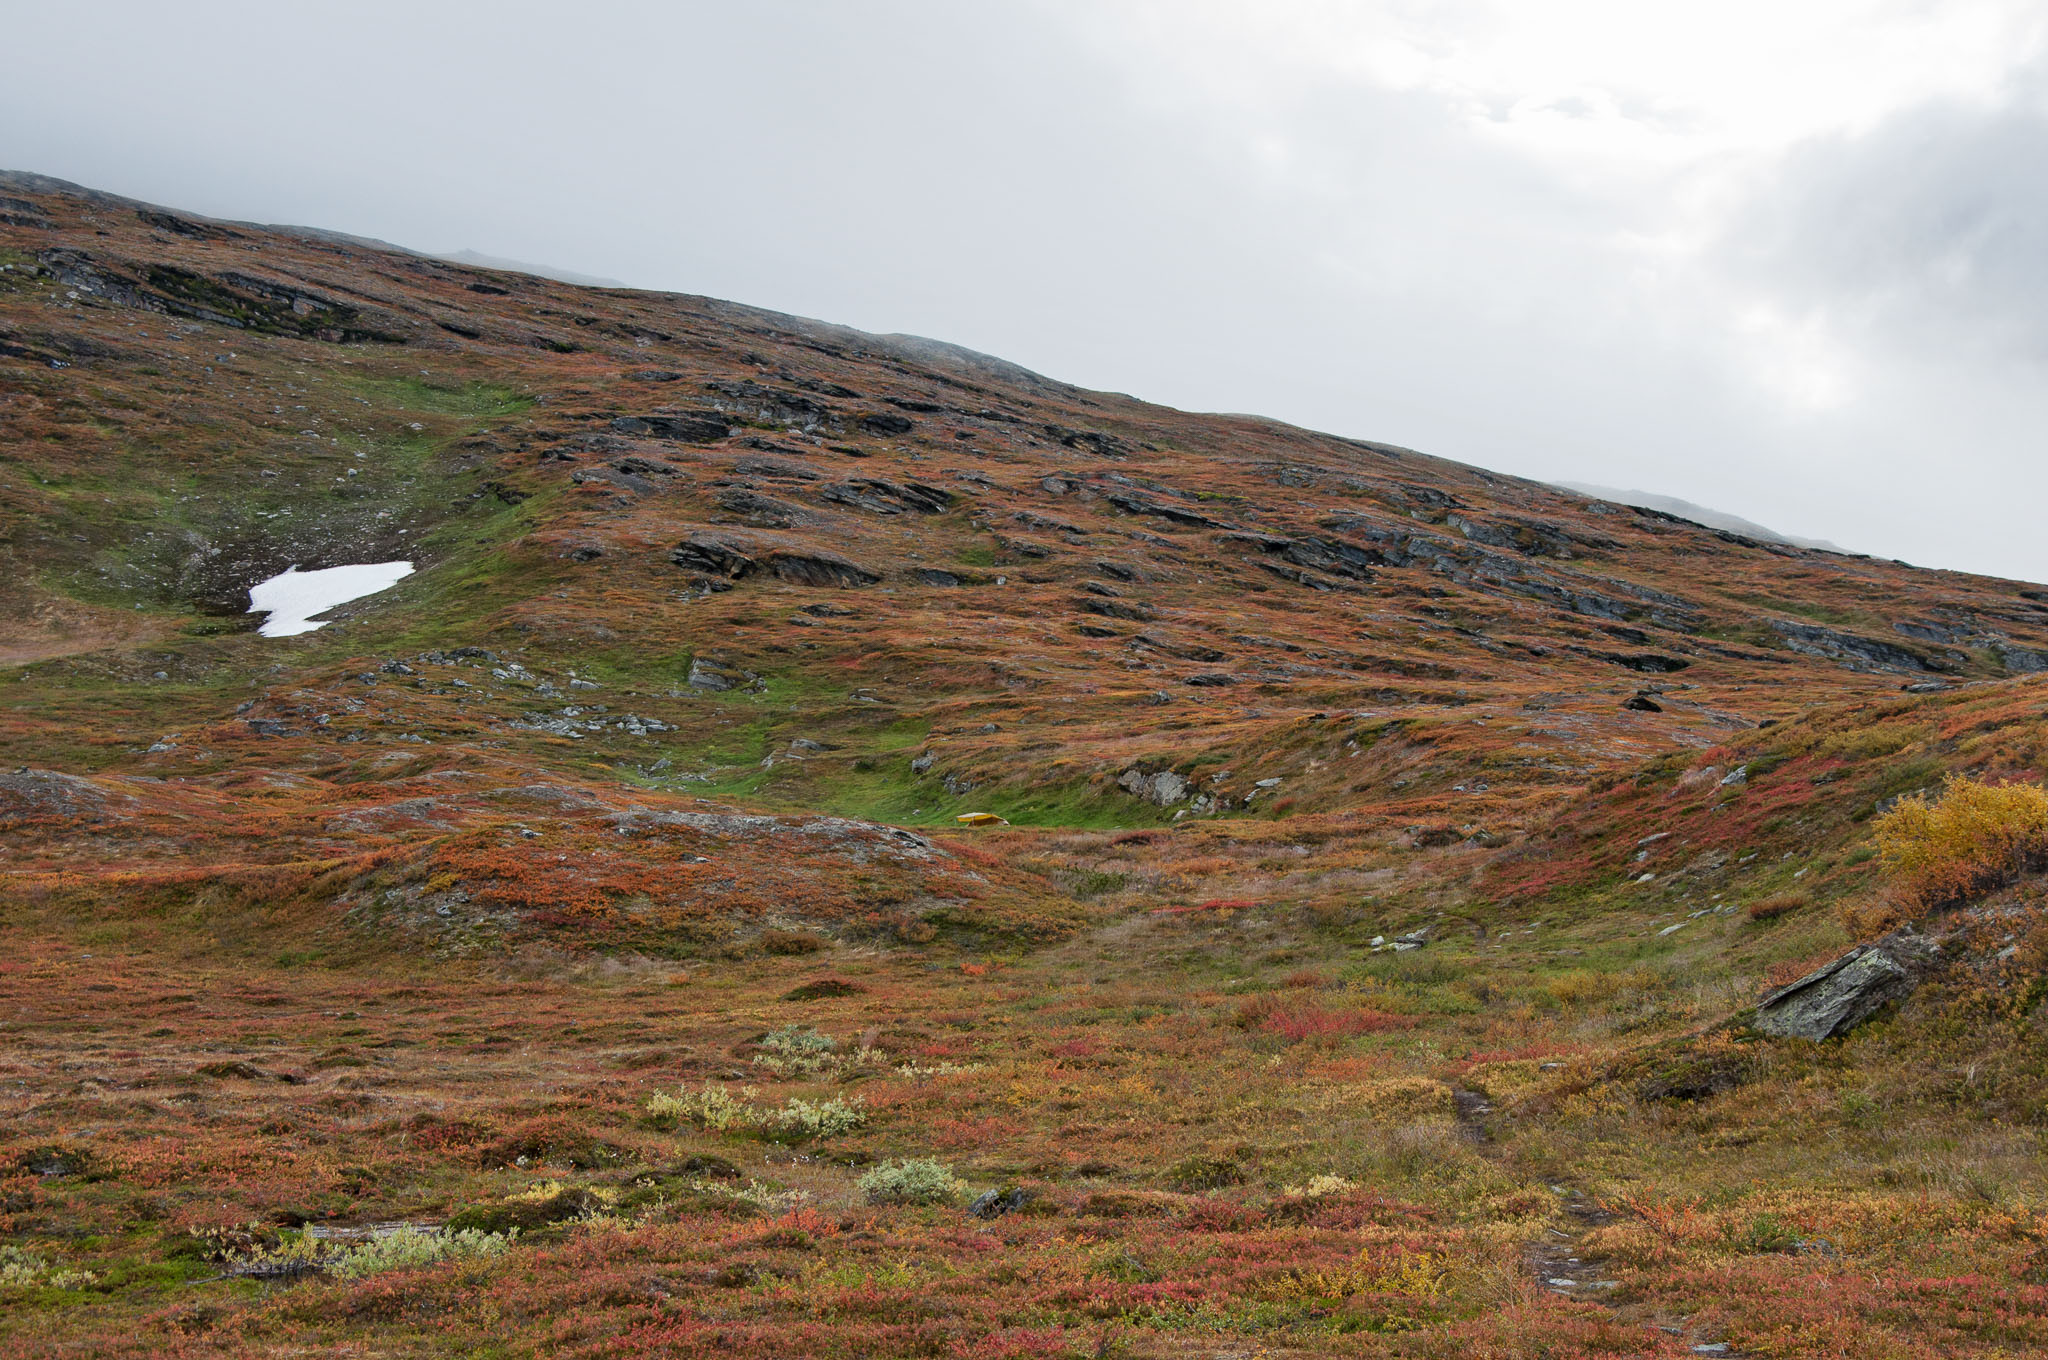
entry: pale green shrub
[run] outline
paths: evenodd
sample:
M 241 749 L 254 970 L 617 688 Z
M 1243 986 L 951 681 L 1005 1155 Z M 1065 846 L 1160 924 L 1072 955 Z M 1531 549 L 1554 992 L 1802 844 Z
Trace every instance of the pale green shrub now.
M 925 1064 L 913 1060 L 897 1066 L 894 1070 L 898 1076 L 918 1081 L 924 1081 L 936 1077 L 978 1073 L 985 1070 L 985 1065 L 980 1063 L 959 1064 L 946 1060 Z
M 302 1234 L 290 1236 L 273 1245 L 257 1249 L 231 1262 L 230 1273 L 265 1273 L 301 1270 L 322 1272 L 342 1279 L 358 1279 L 387 1271 L 428 1265 L 448 1260 L 476 1259 L 501 1254 L 511 1243 L 514 1233 L 490 1233 L 472 1229 L 434 1230 L 407 1227 L 388 1235 L 346 1244 L 329 1243 Z
M 920 1205 L 949 1203 L 956 1199 L 963 1185 L 949 1168 L 935 1159 L 923 1158 L 884 1162 L 859 1179 L 858 1186 L 870 1203 L 916 1204 Z
M 327 1272 L 341 1278 L 355 1279 L 397 1269 L 421 1266 L 448 1260 L 478 1259 L 502 1254 L 511 1243 L 511 1235 L 474 1230 L 432 1231 L 410 1228 L 354 1244 L 326 1261 Z
M 1345 1177 L 1332 1173 L 1322 1173 L 1313 1177 L 1304 1185 L 1289 1185 L 1284 1187 L 1283 1192 L 1287 1197 L 1311 1200 L 1316 1200 L 1342 1194 L 1357 1188 L 1356 1183 Z
M 708 1083 L 699 1091 L 684 1090 L 675 1095 L 659 1092 L 650 1096 L 647 1107 L 651 1120 L 664 1127 L 686 1121 L 712 1131 L 752 1130 L 773 1138 L 806 1139 L 836 1136 L 865 1126 L 868 1117 L 863 1099 L 847 1100 L 837 1097 L 814 1102 L 791 1096 L 780 1108 L 763 1109 L 750 1103 L 759 1092 L 753 1087 L 742 1088 L 738 1096 L 717 1083 Z
M 871 1048 L 842 1049 L 831 1037 L 811 1028 L 790 1025 L 770 1032 L 760 1042 L 762 1050 L 750 1059 L 754 1064 L 785 1080 L 808 1080 L 843 1079 L 861 1068 L 880 1062 L 883 1055 Z
M 742 1088 L 737 1098 L 720 1083 L 709 1082 L 699 1091 L 682 1090 L 674 1096 L 659 1091 L 650 1097 L 647 1108 L 650 1116 L 656 1123 L 665 1127 L 684 1121 L 714 1131 L 751 1126 L 757 1121 L 757 1114 L 748 1102 L 758 1093 L 754 1087 Z
M 58 1269 L 44 1258 L 15 1246 L 0 1245 L 0 1287 L 31 1287 L 40 1286 L 67 1289 L 81 1288 L 95 1283 L 98 1277 L 91 1271 Z
M 853 1131 L 865 1125 L 868 1117 L 863 1099 L 857 1098 L 850 1102 L 836 1097 L 817 1102 L 791 1097 L 781 1109 L 768 1116 L 772 1131 L 782 1136 L 798 1138 L 825 1138 Z

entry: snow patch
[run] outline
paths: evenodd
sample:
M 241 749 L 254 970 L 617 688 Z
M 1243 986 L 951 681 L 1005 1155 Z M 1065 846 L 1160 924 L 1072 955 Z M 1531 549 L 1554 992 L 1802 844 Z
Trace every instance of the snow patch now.
M 312 617 L 353 600 L 385 590 L 415 570 L 410 561 L 347 565 L 305 572 L 294 567 L 250 587 L 251 612 L 270 615 L 259 628 L 260 635 L 271 637 L 293 636 L 325 626 Z

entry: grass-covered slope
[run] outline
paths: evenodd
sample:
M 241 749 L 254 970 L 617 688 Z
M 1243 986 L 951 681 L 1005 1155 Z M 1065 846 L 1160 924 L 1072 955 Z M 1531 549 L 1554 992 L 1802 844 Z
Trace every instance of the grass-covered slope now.
M 0 838 L 0 1354 L 960 1355 L 1373 1354 L 1396 1355 L 2021 1355 L 2044 1349 L 2040 865 L 2023 855 L 1933 894 L 1873 834 L 1906 796 L 2042 775 L 2048 606 L 2035 587 L 1745 539 L 1392 448 L 1084 391 L 934 341 L 875 336 L 700 298 L 572 286 L 440 262 L 341 237 L 201 220 L 18 175 L 0 189 Z M 1820 1046 L 1758 1028 L 1758 995 L 1898 929 L 1942 945 L 1909 998 Z M 298 638 L 258 637 L 246 588 L 276 570 L 400 557 L 419 572 Z

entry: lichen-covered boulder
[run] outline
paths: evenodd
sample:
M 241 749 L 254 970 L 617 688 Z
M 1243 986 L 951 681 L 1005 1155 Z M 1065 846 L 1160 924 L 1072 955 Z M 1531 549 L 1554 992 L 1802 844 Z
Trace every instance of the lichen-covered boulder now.
M 1759 1002 L 1754 1025 L 1767 1035 L 1820 1041 L 1845 1033 L 1868 1020 L 1885 1006 L 1913 992 L 1930 945 L 1916 948 L 1905 942 L 1889 940 L 1878 944 L 1858 946 L 1808 975 L 1770 993 Z

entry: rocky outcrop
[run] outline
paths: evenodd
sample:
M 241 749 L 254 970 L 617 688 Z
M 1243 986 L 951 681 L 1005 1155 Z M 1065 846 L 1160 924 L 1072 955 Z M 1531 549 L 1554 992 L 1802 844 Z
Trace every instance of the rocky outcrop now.
M 694 534 L 670 552 L 671 560 L 679 566 L 736 581 L 765 573 L 792 584 L 844 588 L 876 584 L 881 578 L 878 574 L 826 549 L 775 543 L 762 548 L 709 534 Z
M 880 412 L 876 413 L 865 413 L 857 417 L 857 425 L 864 432 L 885 437 L 893 437 L 908 434 L 915 426 L 915 421 L 908 417 L 891 413 Z
M 1938 671 L 1954 669 L 1946 658 L 1932 658 L 1896 645 L 1811 624 L 1775 619 L 1768 624 L 1792 651 L 1834 660 L 1855 670 Z
M 837 424 L 831 407 L 798 394 L 767 387 L 750 380 L 714 380 L 706 383 L 706 389 L 714 394 L 713 404 L 744 419 L 773 422 L 801 429 L 812 429 Z
M 823 499 L 880 514 L 898 514 L 908 511 L 927 514 L 942 513 L 951 503 L 953 495 L 945 490 L 915 482 L 898 483 L 885 480 L 868 478 L 828 484 L 817 492 Z
M 610 428 L 621 434 L 700 444 L 715 443 L 727 437 L 730 428 L 725 420 L 712 417 L 684 415 L 621 416 L 610 421 Z
M 1224 528 L 1218 521 L 1194 511 L 1171 505 L 1149 496 L 1134 492 L 1103 489 L 1101 493 L 1103 499 L 1118 509 L 1130 514 L 1156 517 L 1192 527 Z
M 1818 1042 L 1846 1033 L 1865 1022 L 1886 1006 L 1911 994 L 1940 947 L 1927 938 L 1901 933 L 1874 944 L 1858 946 L 1806 976 L 1768 994 L 1758 1004 L 1755 1027 L 1766 1034 Z
M 13 773 L 0 775 L 0 828 L 35 818 L 98 818 L 106 802 L 104 794 L 88 780 L 54 771 L 23 768 Z
M 798 505 L 745 488 L 731 487 L 720 491 L 714 499 L 719 508 L 745 517 L 749 523 L 772 528 L 786 528 L 815 522 L 815 517 Z

